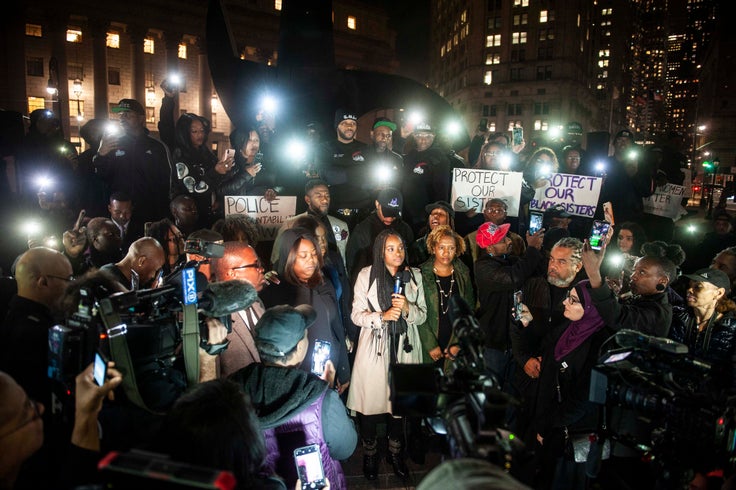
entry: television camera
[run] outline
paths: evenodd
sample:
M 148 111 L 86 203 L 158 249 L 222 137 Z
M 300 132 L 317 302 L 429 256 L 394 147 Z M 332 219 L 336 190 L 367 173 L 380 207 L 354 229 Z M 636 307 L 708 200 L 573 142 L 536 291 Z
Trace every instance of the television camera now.
M 248 281 L 236 280 L 208 283 L 205 276 L 197 270 L 200 264 L 212 257 L 222 256 L 222 245 L 196 241 L 186 251 L 202 256 L 202 260 L 189 261 L 173 271 L 156 288 L 112 293 L 100 284 L 80 285 L 78 309 L 63 325 L 56 325 L 49 332 L 49 358 L 48 375 L 56 386 L 54 404 L 60 413 L 71 403 L 75 377 L 94 359 L 95 353 L 99 350 L 109 359 L 114 361 L 124 377 L 123 386 L 127 398 L 136 405 L 155 411 L 162 409 L 174 400 L 187 386 L 198 383 L 199 366 L 198 349 L 202 346 L 210 355 L 215 355 L 227 348 L 228 341 L 215 345 L 208 344 L 207 318 L 218 318 L 228 327 L 231 314 L 249 307 L 258 298 L 255 289 Z
M 390 366 L 389 376 L 393 415 L 424 417 L 433 432 L 445 436 L 446 450 L 452 458 L 469 457 L 486 460 L 512 472 L 514 461 L 524 455 L 524 446 L 521 440 L 504 427 L 507 410 L 517 401 L 500 389 L 498 381 L 494 377 L 486 375 L 483 356 L 484 334 L 470 308 L 462 298 L 451 297 L 448 315 L 459 346 L 451 372 L 445 373 L 431 364 L 394 364 Z
M 726 371 L 721 371 L 721 366 L 698 359 L 688 352 L 687 346 L 665 338 L 652 337 L 633 330 L 621 330 L 615 334 L 616 348 L 606 351 L 592 371 L 589 400 L 600 405 L 606 415 L 607 435 L 651 460 L 663 480 L 672 481 L 682 478 L 686 469 L 706 471 L 717 468 L 732 473 L 736 459 L 736 398 L 728 390 L 730 375 L 730 358 Z

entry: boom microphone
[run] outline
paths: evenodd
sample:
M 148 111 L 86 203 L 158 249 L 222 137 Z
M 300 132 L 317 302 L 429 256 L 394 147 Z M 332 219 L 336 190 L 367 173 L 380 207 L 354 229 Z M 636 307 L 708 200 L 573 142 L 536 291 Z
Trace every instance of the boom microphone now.
M 239 311 L 249 308 L 258 298 L 257 292 L 254 286 L 247 280 L 233 280 L 216 282 L 209 284 L 203 292 L 199 301 L 198 306 L 204 315 L 215 318 L 227 316 Z

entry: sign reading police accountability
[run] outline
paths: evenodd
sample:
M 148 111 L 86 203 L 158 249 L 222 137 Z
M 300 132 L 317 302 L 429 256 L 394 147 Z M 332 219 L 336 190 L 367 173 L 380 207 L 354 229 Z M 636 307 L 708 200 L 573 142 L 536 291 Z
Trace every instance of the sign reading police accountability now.
M 289 218 L 295 215 L 296 205 L 296 196 L 280 196 L 270 201 L 266 200 L 263 196 L 225 196 L 225 216 L 241 215 L 251 217 L 255 219 L 259 225 L 259 230 L 262 235 L 258 238 L 261 240 L 274 240 L 279 228 Z
M 507 202 L 507 216 L 518 216 L 522 180 L 524 175 L 519 172 L 480 169 L 460 168 L 454 168 L 451 197 L 453 208 L 457 211 L 466 211 L 473 209 L 482 213 L 485 201 L 494 198 L 498 198 Z
M 529 210 L 544 211 L 550 207 L 561 204 L 569 214 L 590 218 L 594 217 L 600 193 L 602 178 L 598 177 L 557 173 L 551 175 L 546 186 L 537 188 L 535 196 L 529 204 Z

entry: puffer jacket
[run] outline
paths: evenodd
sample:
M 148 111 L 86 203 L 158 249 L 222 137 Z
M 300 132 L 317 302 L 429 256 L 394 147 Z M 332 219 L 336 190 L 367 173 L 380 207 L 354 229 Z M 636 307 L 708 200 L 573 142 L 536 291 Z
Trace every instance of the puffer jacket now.
M 669 338 L 688 346 L 690 354 L 697 359 L 707 361 L 713 365 L 712 371 L 718 379 L 715 380 L 718 386 L 726 388 L 732 391 L 736 390 L 736 361 L 733 357 L 736 353 L 736 311 L 727 311 L 718 319 L 710 322 L 702 332 L 698 332 L 692 308 L 674 307 L 673 318 L 669 334 Z

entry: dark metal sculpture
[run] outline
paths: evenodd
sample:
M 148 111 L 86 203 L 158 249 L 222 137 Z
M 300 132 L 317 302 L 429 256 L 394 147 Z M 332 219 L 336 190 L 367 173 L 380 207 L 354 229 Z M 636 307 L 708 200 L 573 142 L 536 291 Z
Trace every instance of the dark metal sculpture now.
M 339 69 L 335 66 L 332 19 L 332 2 L 323 0 L 283 0 L 281 12 L 278 63 L 275 67 L 240 59 L 236 47 L 222 0 L 210 0 L 207 18 L 207 48 L 211 75 L 221 102 L 231 120 L 238 128 L 253 123 L 260 98 L 267 92 L 279 98 L 281 104 L 277 122 L 281 129 L 302 128 L 310 121 L 320 122 L 325 127 L 332 127 L 334 111 L 339 108 L 346 108 L 360 115 L 376 109 L 421 107 L 435 125 L 441 125 L 451 120 L 461 120 L 449 103 L 439 95 L 418 82 L 404 77 L 368 71 Z M 461 135 L 454 138 L 456 150 L 469 145 L 469 138 L 464 129 Z

